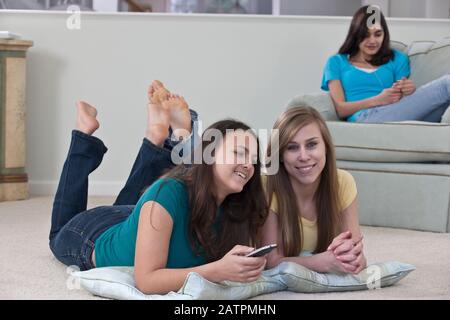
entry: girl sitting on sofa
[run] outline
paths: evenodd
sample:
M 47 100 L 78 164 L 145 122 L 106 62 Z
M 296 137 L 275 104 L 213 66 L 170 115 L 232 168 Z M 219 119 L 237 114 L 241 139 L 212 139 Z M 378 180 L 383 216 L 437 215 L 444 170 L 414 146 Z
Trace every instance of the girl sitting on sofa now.
M 295 262 L 317 272 L 326 273 L 358 273 L 367 266 L 363 252 L 362 237 L 358 221 L 357 194 L 356 184 L 350 173 L 337 169 L 334 148 L 330 134 L 324 120 L 315 109 L 308 107 L 297 107 L 288 110 L 279 116 L 274 126 L 280 135 L 278 143 L 270 142 L 267 154 L 269 160 L 280 162 L 280 167 L 277 173 L 266 177 L 266 190 L 269 200 L 270 212 L 262 231 L 262 244 L 278 243 L 278 248 L 267 255 L 267 267 L 271 268 L 284 261 Z M 305 252 L 314 254 L 298 256 Z
M 410 75 L 410 69 L 408 56 L 401 52 L 390 48 L 390 35 L 384 16 L 377 7 L 364 6 L 357 11 L 353 17 L 347 36 L 338 53 L 329 58 L 324 69 L 321 89 L 329 91 L 337 113 L 342 118 L 346 118 L 348 122 L 375 123 L 414 120 L 434 122 L 440 122 L 450 103 L 450 72 L 443 76 L 417 89 L 412 80 L 408 79 Z M 379 22 L 373 19 L 378 15 L 372 10 L 378 10 Z
M 260 176 L 258 139 L 244 123 L 232 120 L 219 121 L 208 128 L 220 133 L 223 139 L 202 141 L 202 152 L 214 144 L 211 163 L 202 162 L 189 167 L 179 166 L 158 180 L 164 170 L 173 166 L 170 150 L 166 148 L 170 125 L 174 132 L 188 132 L 192 129 L 190 112 L 183 98 L 173 95 L 158 82 L 154 82 L 150 90 L 147 133 L 126 184 L 113 206 L 104 206 L 87 210 L 88 175 L 99 166 L 107 149 L 101 140 L 92 135 L 99 126 L 96 108 L 82 102 L 78 103 L 78 117 L 76 129 L 72 133 L 71 145 L 62 172 L 53 206 L 50 236 L 50 248 L 57 259 L 67 265 L 76 265 L 82 270 L 110 266 L 134 266 L 136 286 L 141 292 L 148 294 L 164 294 L 181 288 L 189 272 L 196 272 L 212 282 L 219 282 L 226 280 L 248 282 L 258 279 L 266 263 L 265 257 L 245 257 L 251 251 L 268 211 Z M 136 203 L 136 196 L 148 185 L 151 185 Z

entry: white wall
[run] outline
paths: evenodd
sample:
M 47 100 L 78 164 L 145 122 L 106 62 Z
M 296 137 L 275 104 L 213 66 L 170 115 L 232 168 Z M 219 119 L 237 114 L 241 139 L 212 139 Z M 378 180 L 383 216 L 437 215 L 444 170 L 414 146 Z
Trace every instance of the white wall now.
M 407 17 L 430 18 L 450 18 L 450 0 L 390 0 L 389 16 L 394 17 Z
M 390 16 L 395 17 L 425 17 L 426 15 L 425 7 L 426 1 L 422 0 L 396 0 L 394 1 L 390 1 Z
M 390 16 L 390 0 L 362 0 L 361 3 L 361 5 L 378 5 L 381 9 L 381 10 L 386 17 Z
M 450 18 L 450 0 L 426 0 L 425 10 L 426 12 L 426 17 L 429 18 Z
M 318 15 L 353 16 L 354 12 L 361 6 L 361 0 L 335 0 L 331 1 L 327 0 L 304 0 L 300 1 L 296 0 L 280 0 L 280 15 Z
M 152 79 L 162 79 L 172 91 L 185 95 L 192 106 L 198 110 L 206 125 L 225 117 L 235 117 L 247 122 L 255 128 L 269 128 L 290 98 L 301 93 L 319 91 L 322 69 L 327 57 L 335 52 L 345 37 L 350 18 L 181 15 L 132 14 L 110 14 L 88 13 L 82 15 L 81 30 L 67 30 L 66 25 L 67 14 L 50 12 L 12 12 L 0 11 L 0 29 L 22 34 L 25 38 L 34 40 L 35 44 L 28 54 L 27 113 L 27 169 L 33 194 L 54 191 L 69 146 L 70 134 L 75 122 L 75 100 L 84 99 L 98 107 L 101 126 L 97 134 L 110 148 L 101 167 L 91 176 L 91 192 L 98 194 L 116 193 L 126 178 L 143 136 L 146 123 L 146 89 Z M 406 20 L 389 20 L 392 38 L 409 43 L 415 39 L 436 39 L 450 35 L 450 23 L 446 21 Z
M 95 11 L 104 12 L 117 12 L 119 7 L 118 0 L 94 0 L 93 3 L 93 8 Z

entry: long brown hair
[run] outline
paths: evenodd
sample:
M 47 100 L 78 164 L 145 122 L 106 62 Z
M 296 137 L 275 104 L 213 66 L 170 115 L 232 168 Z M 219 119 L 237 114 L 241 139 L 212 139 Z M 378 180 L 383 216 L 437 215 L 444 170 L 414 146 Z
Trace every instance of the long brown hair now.
M 259 238 L 259 233 L 268 213 L 268 207 L 261 180 L 260 168 L 261 164 L 258 151 L 258 157 L 254 169 L 254 173 L 252 177 L 245 185 L 242 192 L 228 195 L 221 204 L 222 214 L 219 221 L 220 229 L 213 230 L 217 225 L 217 214 L 219 209 L 215 200 L 216 199 L 213 169 L 213 164 L 208 164 L 203 161 L 199 164 L 195 164 L 189 167 L 181 165 L 168 172 L 164 177 L 177 179 L 184 182 L 188 188 L 190 213 L 188 234 L 190 238 L 191 247 L 198 254 L 205 254 L 207 261 L 214 261 L 222 257 L 237 244 L 246 245 L 255 245 Z M 250 132 L 250 128 L 245 124 L 239 121 L 228 119 L 213 123 L 205 132 L 211 129 L 219 130 L 223 138 L 232 130 L 241 130 Z M 218 143 L 202 138 L 200 153 L 213 143 Z M 259 150 L 259 139 L 255 136 L 257 141 Z
M 272 129 L 279 129 L 279 141 L 278 146 L 271 141 L 268 146 L 267 155 L 271 161 L 281 161 L 289 143 L 300 129 L 311 123 L 317 123 L 326 147 L 326 163 L 320 177 L 320 182 L 315 194 L 315 203 L 317 211 L 318 241 L 315 253 L 326 251 L 327 248 L 339 231 L 341 224 L 338 203 L 338 183 L 336 161 L 334 147 L 330 133 L 320 113 L 311 107 L 295 107 L 286 111 L 279 116 Z M 272 195 L 275 195 L 278 201 L 278 213 L 279 233 L 281 233 L 283 247 L 285 256 L 297 256 L 301 253 L 303 246 L 301 215 L 289 177 L 284 165 L 280 165 L 278 173 L 274 175 L 269 175 L 267 179 L 267 192 L 270 207 L 273 199 Z M 271 159 L 272 154 L 277 154 L 278 151 L 279 159 Z
M 348 54 L 351 58 L 359 52 L 359 44 L 367 37 L 368 31 L 368 20 L 372 18 L 373 13 L 368 13 L 368 8 L 371 6 L 364 6 L 357 10 L 353 17 L 345 40 L 339 50 L 339 54 Z M 371 61 L 366 61 L 373 65 L 380 66 L 390 61 L 388 60 L 394 59 L 394 54 L 390 47 L 390 36 L 387 24 L 383 14 L 380 10 L 380 23 L 384 33 L 384 38 L 381 47 L 377 53 L 372 57 Z

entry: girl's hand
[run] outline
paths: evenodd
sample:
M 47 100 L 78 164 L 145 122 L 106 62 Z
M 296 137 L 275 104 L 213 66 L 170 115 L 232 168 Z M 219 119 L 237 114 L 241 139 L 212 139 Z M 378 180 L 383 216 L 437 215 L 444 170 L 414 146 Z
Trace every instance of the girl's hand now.
M 257 280 L 261 276 L 261 272 L 264 270 L 266 263 L 266 256 L 258 257 L 246 257 L 245 255 L 253 251 L 255 249 L 247 246 L 236 245 L 233 249 L 228 252 L 223 258 L 215 262 L 216 276 L 213 280 L 215 282 L 221 282 L 226 280 L 240 282 L 252 282 Z
M 331 243 L 327 249 L 327 251 L 333 251 L 343 243 L 348 240 L 351 240 L 352 236 L 351 232 L 350 231 L 347 231 L 343 232 L 333 239 L 332 243 Z
M 400 85 L 396 83 L 392 88 L 388 88 L 383 90 L 380 94 L 376 96 L 377 104 L 380 105 L 385 105 L 394 103 L 399 101 L 402 97 L 402 92 L 400 88 Z
M 366 267 L 366 260 L 363 253 L 363 248 L 362 237 L 356 242 L 354 242 L 350 245 L 354 246 L 350 250 L 346 250 L 349 248 L 347 243 L 344 244 L 337 248 L 333 252 L 338 260 L 344 263 L 349 263 L 357 268 L 352 272 L 355 274 L 359 273 L 363 269 Z
M 358 256 L 351 264 L 355 266 L 356 266 L 356 270 L 352 273 L 357 274 L 358 274 L 364 269 L 367 267 L 367 261 L 362 251 L 361 252 Z
M 407 78 L 402 78 L 404 79 L 400 80 L 400 89 L 403 95 L 406 96 L 410 95 L 415 92 L 416 88 L 416 87 L 413 81 Z
M 400 80 L 396 81 L 392 87 L 392 88 L 399 89 L 404 97 L 410 95 L 415 92 L 416 88 L 416 87 L 413 81 L 405 77 L 404 77 Z
M 352 273 L 358 273 L 366 267 L 366 262 L 365 258 L 363 254 L 363 244 L 362 242 L 363 236 L 354 241 L 350 232 L 346 232 L 342 233 L 333 240 L 332 244 L 328 247 L 328 251 L 331 251 L 339 261 L 353 266 L 356 268 Z
M 326 251 L 316 255 L 312 257 L 317 260 L 317 265 L 319 266 L 315 271 L 323 273 L 333 273 L 337 274 L 348 273 L 352 273 L 357 270 L 357 266 L 352 265 L 352 264 L 340 261 L 333 253 L 332 251 Z

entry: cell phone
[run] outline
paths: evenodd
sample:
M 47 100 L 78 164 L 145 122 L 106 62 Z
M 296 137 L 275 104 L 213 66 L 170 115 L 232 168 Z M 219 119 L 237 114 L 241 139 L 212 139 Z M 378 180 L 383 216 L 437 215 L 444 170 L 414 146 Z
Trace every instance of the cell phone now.
M 264 255 L 268 253 L 278 246 L 276 245 L 278 244 L 271 244 L 257 249 L 253 251 L 246 255 L 248 257 L 259 257 Z

